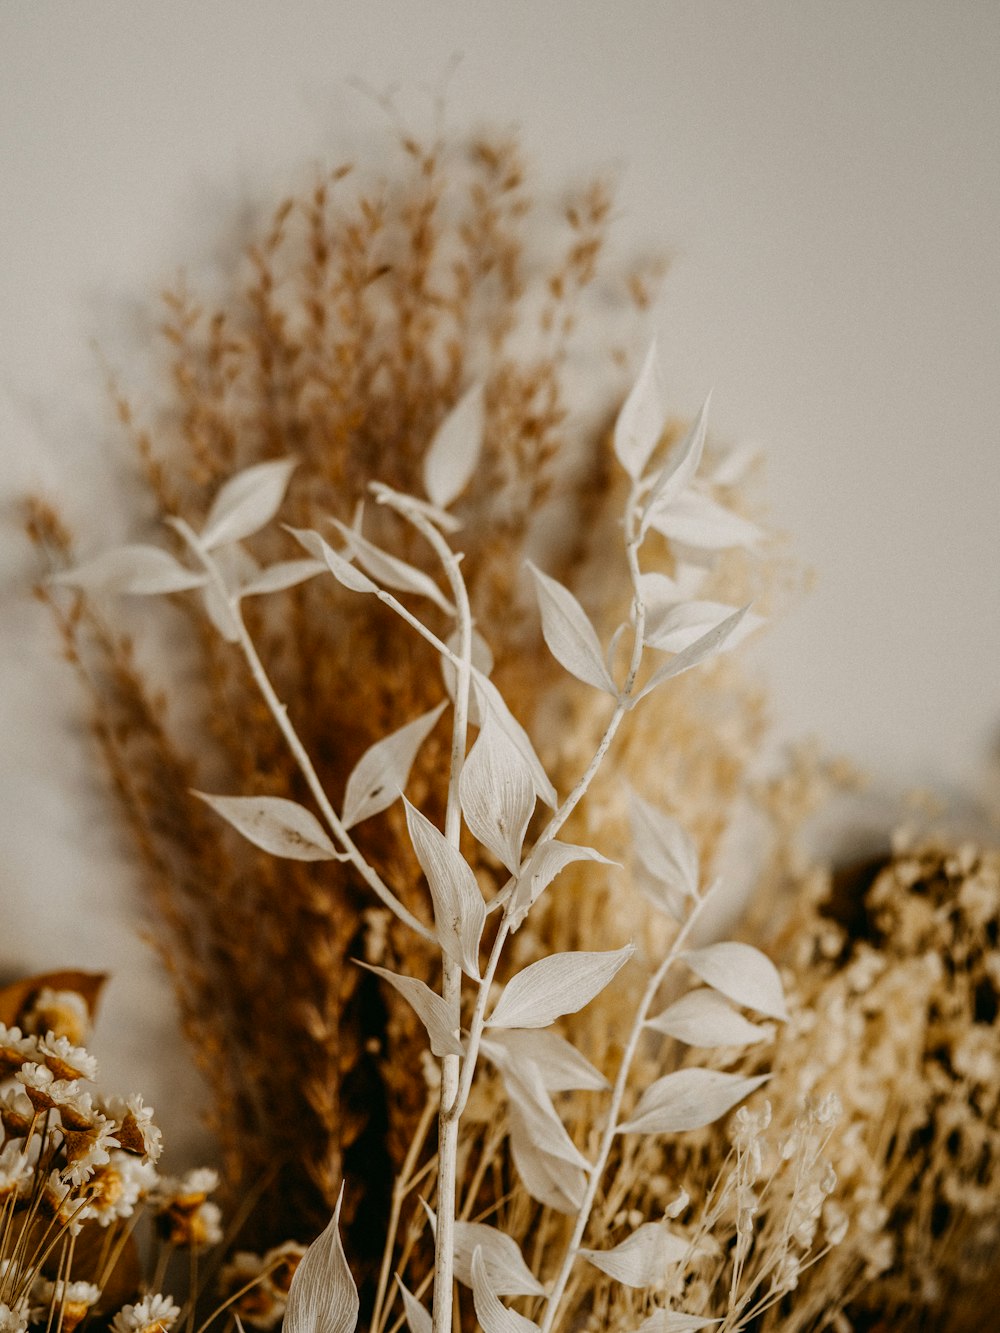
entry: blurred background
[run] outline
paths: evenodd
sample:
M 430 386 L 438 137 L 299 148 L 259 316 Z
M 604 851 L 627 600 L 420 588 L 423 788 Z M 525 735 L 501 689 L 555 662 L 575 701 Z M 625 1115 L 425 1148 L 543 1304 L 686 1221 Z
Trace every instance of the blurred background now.
M 662 251 L 671 262 L 654 321 L 672 410 L 693 415 L 710 388 L 717 436 L 762 446 L 770 526 L 781 531 L 814 584 L 749 651 L 772 699 L 774 745 L 812 734 L 872 775 L 864 820 L 879 823 L 909 788 L 929 788 L 986 831 L 999 808 L 1000 336 L 999 8 L 990 0 L 813 3 L 809 0 L 693 1 L 469 0 L 221 0 L 156 4 L 141 0 L 0 0 L 0 741 L 0 879 L 3 895 L 0 965 L 7 975 L 75 964 L 114 972 L 97 1044 L 109 1088 L 141 1087 L 158 1107 L 179 1158 L 197 1151 L 197 1085 L 176 1039 L 167 990 L 142 942 L 127 857 L 90 770 L 79 697 L 28 588 L 33 560 L 18 526 L 17 497 L 39 487 L 60 498 L 91 551 L 129 534 L 117 437 L 104 389 L 108 366 L 141 398 L 141 362 L 157 292 L 184 271 L 205 282 L 240 246 L 252 221 L 319 165 L 384 156 L 392 124 L 377 99 L 386 93 L 415 132 L 433 134 L 440 104 L 445 133 L 518 126 L 538 183 L 559 193 L 601 172 L 617 186 L 613 250 L 621 259 Z

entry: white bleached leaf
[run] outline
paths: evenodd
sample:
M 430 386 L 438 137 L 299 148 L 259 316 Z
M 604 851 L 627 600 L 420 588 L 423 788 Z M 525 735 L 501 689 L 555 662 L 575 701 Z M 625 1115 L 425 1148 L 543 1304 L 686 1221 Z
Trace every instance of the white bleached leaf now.
M 332 547 L 325 540 L 317 531 L 286 527 L 287 531 L 315 558 L 321 560 L 340 583 L 349 590 L 361 593 L 374 594 L 378 593 L 378 586 L 366 575 Z
M 443 703 L 376 742 L 361 756 L 347 780 L 343 805 L 342 820 L 344 827 L 349 829 L 358 823 L 388 808 L 403 792 L 418 750 L 433 728 L 447 705 Z
M 503 1066 L 512 1059 L 518 1066 L 528 1061 L 537 1068 L 547 1092 L 552 1093 L 573 1090 L 605 1091 L 609 1085 L 603 1075 L 570 1043 L 553 1031 L 537 1029 L 496 1029 L 482 1043 L 482 1050 L 496 1065 Z
M 661 614 L 678 602 L 684 600 L 684 595 L 677 580 L 660 572 L 648 572 L 640 574 L 639 587 L 646 609 L 647 622 L 651 617 Z
M 719 1325 L 722 1321 L 718 1318 L 709 1318 L 693 1315 L 678 1311 L 657 1310 L 640 1325 L 636 1333 L 698 1333 L 702 1330 Z
M 447 1054 L 462 1055 L 462 1046 L 457 1034 L 457 1015 L 450 1018 L 448 1006 L 443 998 L 417 979 L 394 973 L 387 969 L 361 961 L 359 965 L 383 978 L 399 992 L 415 1012 L 427 1031 L 430 1039 L 432 1053 L 439 1058 Z
M 535 1147 L 542 1152 L 567 1163 L 576 1169 L 586 1170 L 589 1164 L 572 1140 L 558 1115 L 539 1071 L 532 1061 L 522 1066 L 507 1061 L 499 1065 L 510 1109 L 521 1117 Z
M 461 854 L 436 827 L 407 801 L 405 805 L 407 823 L 412 845 L 430 888 L 438 939 L 444 952 L 476 981 L 480 978 L 478 952 L 486 917 L 486 907 L 474 874 Z
M 239 641 L 240 633 L 240 622 L 228 598 L 221 593 L 214 583 L 207 583 L 201 591 L 202 604 L 206 615 L 217 632 L 226 642 L 235 643 Z
M 763 535 L 757 525 L 728 509 L 698 490 L 689 489 L 674 497 L 667 505 L 660 504 L 648 512 L 648 524 L 669 539 L 700 550 L 720 550 L 735 547 L 753 548 Z
M 644 1092 L 629 1121 L 617 1127 L 620 1133 L 670 1134 L 701 1128 L 714 1122 L 766 1081 L 770 1075 L 743 1077 L 710 1069 L 686 1068 L 667 1075 L 657 1080 Z
M 280 459 L 251 466 L 234 475 L 220 489 L 211 506 L 200 536 L 201 545 L 210 550 L 226 543 L 242 540 L 264 527 L 276 514 L 283 499 L 296 461 L 289 459 Z
M 545 1289 L 529 1270 L 516 1241 L 510 1236 L 486 1224 L 456 1221 L 454 1228 L 455 1242 L 455 1277 L 466 1286 L 473 1286 L 472 1259 L 477 1248 L 481 1252 L 487 1275 L 494 1290 L 498 1296 L 543 1295 Z
M 308 809 L 286 798 L 263 796 L 222 796 L 193 791 L 194 795 L 203 801 L 254 845 L 277 856 L 293 860 L 310 861 L 337 859 L 337 850 L 315 816 Z
M 583 1169 L 568 1162 L 563 1158 L 544 1151 L 536 1142 L 530 1126 L 512 1102 L 508 1108 L 508 1120 L 512 1160 L 520 1180 L 530 1197 L 562 1214 L 574 1215 L 582 1205 L 588 1176 Z
M 641 884 L 647 892 L 654 886 L 661 885 L 688 898 L 695 897 L 699 883 L 699 858 L 697 848 L 691 837 L 678 821 L 642 798 L 633 791 L 630 795 L 630 818 L 634 849 L 638 858 L 652 879 L 653 885 Z
M 761 455 L 760 446 L 750 441 L 744 441 L 731 448 L 715 463 L 707 477 L 708 482 L 714 486 L 729 487 L 738 485 L 744 478 L 749 470 Z
M 241 596 L 259 595 L 284 590 L 298 585 L 325 571 L 328 567 L 324 561 L 317 559 L 301 559 L 279 562 L 264 569 L 240 586 L 239 591 Z
M 630 477 L 639 479 L 663 433 L 666 414 L 659 365 L 657 343 L 653 339 L 637 379 L 618 415 L 614 430 L 614 447 L 616 455 Z
M 700 665 L 721 650 L 736 631 L 749 611 L 749 604 L 733 613 L 655 671 L 645 685 L 631 700 L 632 707 L 662 683 Z
M 424 458 L 423 471 L 424 488 L 433 504 L 445 510 L 463 491 L 474 473 L 481 451 L 485 427 L 484 386 L 477 383 L 465 393 L 441 422 Z
M 472 675 L 473 691 L 480 717 L 485 717 L 488 710 L 492 712 L 494 720 L 518 752 L 530 774 L 534 790 L 539 798 L 553 809 L 557 804 L 557 794 L 536 753 L 527 733 L 511 712 L 496 686 L 480 671 L 474 668 Z
M 403 1283 L 397 1274 L 396 1279 L 403 1302 L 405 1316 L 410 1333 L 432 1333 L 432 1319 L 430 1314 L 411 1293 Z
M 766 955 L 751 945 L 732 941 L 724 941 L 682 954 L 682 959 L 703 981 L 735 1002 L 773 1018 L 784 1021 L 788 1018 L 781 979 L 776 967 Z
M 130 544 L 102 552 L 91 560 L 52 576 L 51 582 L 80 589 L 90 593 L 152 595 L 177 592 L 202 586 L 207 582 L 207 574 L 189 570 L 168 552 L 158 547 L 142 544 Z
M 530 771 L 520 751 L 500 724 L 494 709 L 487 705 L 482 727 L 462 769 L 459 780 L 459 791 L 462 810 L 469 828 L 477 839 L 492 851 L 511 873 L 516 874 L 520 865 L 522 845 L 535 803 L 535 785 Z
M 612 866 L 617 864 L 590 847 L 567 844 L 554 839 L 546 839 L 536 845 L 518 878 L 509 912 L 509 922 L 512 930 L 518 930 L 530 908 L 560 872 L 570 864 L 586 860 Z
M 705 634 L 717 627 L 738 609 L 715 601 L 691 601 L 677 603 L 652 615 L 647 615 L 644 638 L 646 644 L 652 648 L 673 653 L 681 653 Z M 724 647 L 728 649 L 735 647 L 764 623 L 763 618 L 749 611 L 743 618 L 734 632 L 727 637 Z
M 477 1246 L 472 1255 L 471 1272 L 474 1304 L 477 1318 L 484 1333 L 538 1333 L 538 1325 L 525 1317 L 505 1307 L 500 1301 L 490 1279 L 488 1268 L 481 1249 Z
M 556 660 L 569 672 L 582 681 L 617 697 L 618 689 L 608 670 L 596 631 L 579 602 L 565 586 L 541 571 L 529 561 L 528 568 L 534 577 L 544 639 Z
M 489 645 L 480 633 L 473 628 L 471 642 L 471 661 L 473 668 L 488 678 L 494 667 L 494 658 Z M 458 669 L 449 658 L 441 656 L 441 669 L 446 690 L 450 698 L 454 701 Z M 482 725 L 475 688 L 470 691 L 469 719 L 474 726 Z M 461 648 L 461 631 L 455 628 L 446 640 L 446 645 L 454 654 L 459 655 Z
M 349 1270 L 339 1234 L 339 1219 L 343 1197 L 343 1185 L 332 1218 L 323 1232 L 309 1247 L 296 1268 L 289 1288 L 283 1328 L 285 1333 L 353 1333 L 357 1326 L 359 1307 L 358 1291 Z
M 671 451 L 653 486 L 644 508 L 640 526 L 640 537 L 644 537 L 656 513 L 661 513 L 676 500 L 691 484 L 700 464 L 704 446 L 711 394 L 706 399 L 696 419 L 684 437 Z
M 648 1027 L 692 1046 L 700 1047 L 741 1046 L 755 1043 L 773 1035 L 772 1028 L 752 1023 L 730 1007 L 724 998 L 713 990 L 700 988 L 690 992 L 671 1005 L 659 1015 L 646 1023 Z
M 362 536 L 360 532 L 333 518 L 332 522 L 346 542 L 346 548 L 354 560 L 377 582 L 389 588 L 427 597 L 448 614 L 453 614 L 454 608 L 431 577 L 423 571 L 403 560 L 386 552 Z
M 690 1249 L 689 1241 L 672 1233 L 663 1222 L 650 1222 L 641 1225 L 628 1237 L 610 1250 L 597 1250 L 582 1248 L 577 1253 L 595 1267 L 622 1284 L 634 1288 L 645 1288 L 663 1282 L 668 1267 L 684 1260 Z
M 544 1028 L 561 1015 L 578 1012 L 604 989 L 634 952 L 634 945 L 628 945 L 619 950 L 594 952 L 574 951 L 551 955 L 531 964 L 516 974 L 507 984 L 487 1023 L 489 1028 Z

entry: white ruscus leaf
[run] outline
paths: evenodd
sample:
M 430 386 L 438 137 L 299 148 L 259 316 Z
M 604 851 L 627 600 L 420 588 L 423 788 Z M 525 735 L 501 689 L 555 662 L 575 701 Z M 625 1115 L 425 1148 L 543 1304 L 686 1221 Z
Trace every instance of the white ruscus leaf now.
M 689 992 L 647 1023 L 649 1028 L 696 1047 L 741 1046 L 756 1043 L 773 1035 L 773 1027 L 754 1024 L 732 1009 L 722 996 L 711 989 L 700 988 Z
M 582 681 L 617 697 L 618 689 L 608 670 L 596 631 L 576 597 L 563 585 L 541 571 L 529 561 L 528 568 L 534 577 L 544 639 L 556 660 L 569 672 Z
M 465 1286 L 473 1286 L 472 1259 L 477 1248 L 481 1251 L 488 1277 L 495 1292 L 500 1296 L 543 1295 L 545 1289 L 530 1271 L 514 1238 L 486 1224 L 457 1221 L 454 1228 L 455 1246 L 455 1275 Z
M 493 708 L 487 705 L 481 729 L 461 771 L 459 789 L 461 805 L 467 824 L 476 838 L 493 852 L 512 874 L 516 874 L 520 865 L 522 845 L 535 802 L 535 786 L 532 775 L 519 749 L 500 725 Z
M 385 551 L 362 536 L 360 532 L 335 519 L 330 520 L 345 540 L 348 552 L 371 577 L 387 587 L 427 597 L 448 614 L 452 614 L 454 609 L 432 578 L 422 570 Z
M 614 430 L 614 447 L 616 455 L 628 474 L 635 480 L 641 476 L 663 432 L 666 414 L 659 366 L 657 345 L 655 339 L 650 346 L 636 381 L 618 415 Z
M 388 808 L 402 793 L 417 753 L 447 705 L 443 703 L 376 742 L 361 756 L 347 780 L 343 805 L 342 820 L 344 827 L 349 829 L 358 823 Z
M 680 957 L 701 979 L 730 999 L 768 1016 L 784 1021 L 788 1018 L 781 979 L 776 967 L 767 956 L 753 946 L 743 943 L 727 941 L 683 953 Z
M 182 591 L 204 585 L 208 575 L 189 570 L 166 551 L 158 547 L 141 544 L 131 544 L 102 552 L 94 558 L 75 567 L 58 573 L 51 578 L 53 583 L 78 588 L 91 593 L 153 595 Z
M 426 493 L 434 505 L 446 509 L 461 493 L 473 475 L 481 450 L 485 427 L 484 390 L 482 384 L 476 384 L 465 393 L 441 422 L 424 458 L 423 477 Z
M 477 1318 L 484 1333 L 537 1333 L 538 1325 L 502 1304 L 491 1282 L 487 1265 L 480 1247 L 476 1247 L 472 1257 L 471 1270 L 474 1304 Z
M 438 937 L 443 951 L 472 978 L 478 980 L 480 975 L 478 958 L 479 946 L 486 919 L 486 907 L 474 873 L 461 854 L 436 827 L 408 802 L 405 802 L 406 818 L 412 845 L 430 888 Z
M 665 681 L 700 665 L 722 649 L 737 630 L 749 610 L 749 604 L 736 611 L 700 637 L 654 672 L 642 689 L 631 697 L 630 704 L 634 705 Z
M 655 482 L 644 509 L 640 527 L 640 536 L 645 536 L 655 512 L 670 504 L 689 486 L 699 467 L 703 451 L 707 426 L 707 419 L 711 394 L 706 399 L 695 421 L 685 436 L 669 455 Z
M 521 1117 L 533 1144 L 538 1150 L 579 1170 L 587 1170 L 590 1164 L 571 1139 L 556 1110 L 536 1066 L 532 1062 L 520 1067 L 508 1061 L 500 1066 L 510 1113 Z
M 324 571 L 327 567 L 324 561 L 316 559 L 301 560 L 281 561 L 265 568 L 241 585 L 238 589 L 240 596 L 250 596 L 285 590 L 297 586 Z
M 687 831 L 673 818 L 632 791 L 630 798 L 630 814 L 633 843 L 637 856 L 650 879 L 639 878 L 639 888 L 658 906 L 678 915 L 679 902 L 696 896 L 699 883 L 699 858 L 696 846 Z
M 533 787 L 539 799 L 554 809 L 557 804 L 556 792 L 537 755 L 527 733 L 509 709 L 498 689 L 483 671 L 474 666 L 472 674 L 472 684 L 476 705 L 480 718 L 485 717 L 487 711 L 492 711 L 496 722 L 520 755 L 531 776 Z
M 634 946 L 630 944 L 619 950 L 594 952 L 567 952 L 551 955 L 531 964 L 515 975 L 507 984 L 487 1023 L 489 1028 L 545 1028 L 561 1015 L 578 1012 L 605 988 L 634 952 Z
M 313 530 L 286 527 L 287 531 L 313 556 L 322 561 L 341 585 L 358 593 L 377 594 L 379 590 L 377 585 L 365 574 L 354 566 L 344 556 L 329 545 L 321 535 Z
M 605 1090 L 609 1087 L 607 1080 L 578 1050 L 562 1037 L 552 1031 L 536 1029 L 496 1029 L 482 1043 L 482 1051 L 495 1063 L 502 1066 L 505 1061 L 513 1060 L 515 1064 L 532 1063 L 538 1070 L 545 1088 L 549 1093 L 573 1090 Z
M 735 607 L 713 601 L 698 600 L 687 602 L 680 601 L 654 614 L 647 614 L 644 642 L 652 648 L 673 653 L 682 652 L 705 634 L 715 628 L 736 611 Z M 748 612 L 734 632 L 728 637 L 724 646 L 728 649 L 735 647 L 764 623 L 762 616 Z
M 612 866 L 616 864 L 592 848 L 564 843 L 550 838 L 540 842 L 536 845 L 518 878 L 509 912 L 509 921 L 512 930 L 517 930 L 522 923 L 528 911 L 558 874 L 570 864 L 586 860 Z
M 332 1218 L 323 1232 L 309 1247 L 294 1272 L 288 1293 L 284 1322 L 284 1333 L 353 1333 L 357 1326 L 360 1299 L 349 1269 L 339 1235 L 339 1219 L 343 1197 L 343 1185 Z
M 450 1017 L 448 1006 L 443 998 L 418 979 L 394 973 L 387 969 L 361 961 L 359 965 L 381 977 L 394 987 L 411 1006 L 428 1032 L 432 1053 L 440 1058 L 447 1054 L 462 1055 L 463 1049 L 455 1030 L 458 1026 L 457 1017 Z
M 432 1333 L 432 1319 L 430 1313 L 420 1303 L 407 1288 L 397 1274 L 396 1279 L 403 1302 L 405 1316 L 410 1333 Z
M 663 1281 L 667 1267 L 683 1260 L 689 1252 L 690 1244 L 688 1240 L 674 1234 L 661 1221 L 641 1224 L 629 1237 L 608 1251 L 581 1248 L 578 1253 L 591 1264 L 617 1281 L 632 1288 L 645 1288 Z
M 650 511 L 647 523 L 669 539 L 700 550 L 717 550 L 739 547 L 751 548 L 761 539 L 761 530 L 755 524 L 723 506 L 698 490 L 690 489 L 674 497 L 667 505 L 660 504 Z
M 699 1333 L 703 1330 L 719 1325 L 722 1321 L 718 1318 L 710 1318 L 688 1314 L 680 1311 L 657 1310 L 640 1325 L 636 1333 Z
M 305 861 L 337 859 L 337 850 L 314 815 L 306 808 L 286 798 L 260 796 L 232 797 L 213 795 L 193 790 L 194 795 L 201 799 L 253 844 L 279 857 Z
M 677 1133 L 701 1128 L 715 1121 L 767 1080 L 769 1076 L 743 1077 L 714 1070 L 698 1068 L 685 1068 L 658 1079 L 644 1092 L 630 1119 L 618 1127 L 619 1133 L 643 1133 L 662 1134 Z
M 249 467 L 231 477 L 218 492 L 206 518 L 200 537 L 201 544 L 207 549 L 246 538 L 265 526 L 276 514 L 284 497 L 291 474 L 296 465 L 295 459 L 279 459 Z

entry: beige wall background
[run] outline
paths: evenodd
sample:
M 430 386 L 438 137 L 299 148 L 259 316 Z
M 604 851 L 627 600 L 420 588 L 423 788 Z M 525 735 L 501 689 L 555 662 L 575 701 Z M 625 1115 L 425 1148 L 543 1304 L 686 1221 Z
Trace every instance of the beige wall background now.
M 995 767 L 1000 716 L 1000 448 L 999 96 L 1000 7 L 990 0 L 837 1 L 527 0 L 271 0 L 88 0 L 4 0 L 0 5 L 0 454 L 4 510 L 0 531 L 0 879 L 3 895 L 0 964 L 8 973 L 75 962 L 116 972 L 97 1046 L 109 1085 L 160 1101 L 177 1158 L 197 1151 L 197 1088 L 176 1043 L 167 993 L 140 941 L 127 861 L 90 781 L 77 700 L 43 617 L 24 594 L 30 563 L 15 523 L 15 499 L 27 486 L 49 486 L 98 545 L 127 534 L 115 503 L 116 457 L 94 342 L 114 364 L 130 365 L 152 295 L 183 266 L 205 266 L 255 201 L 274 199 L 314 162 L 362 154 L 383 135 L 384 118 L 349 82 L 400 87 L 400 106 L 427 125 L 431 90 L 444 86 L 450 126 L 520 125 L 541 178 L 559 187 L 606 168 L 619 179 L 618 252 L 666 247 L 674 260 L 657 321 L 672 404 L 690 414 L 713 386 L 715 431 L 764 446 L 773 524 L 792 534 L 795 553 L 816 572 L 816 587 L 752 652 L 773 696 L 776 741 L 813 732 L 875 775 L 875 796 L 920 784 L 963 798 L 981 825 L 1000 805 Z

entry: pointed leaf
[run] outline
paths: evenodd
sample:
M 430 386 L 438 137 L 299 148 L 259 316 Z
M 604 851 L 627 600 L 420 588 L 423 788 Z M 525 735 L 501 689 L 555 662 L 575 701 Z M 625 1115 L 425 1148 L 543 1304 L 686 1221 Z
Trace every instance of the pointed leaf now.
M 648 512 L 648 524 L 670 540 L 701 550 L 717 550 L 739 547 L 753 548 L 763 535 L 757 525 L 719 504 L 700 491 L 689 489 L 674 497 L 667 505 L 660 505 Z
M 540 1072 L 534 1064 L 529 1062 L 521 1066 L 506 1060 L 500 1067 L 505 1090 L 508 1096 L 509 1110 L 517 1112 L 529 1132 L 534 1145 L 542 1152 L 567 1163 L 579 1170 L 587 1170 L 590 1164 L 573 1142 L 561 1120 L 544 1085 Z
M 432 1333 L 432 1319 L 430 1314 L 410 1292 L 396 1273 L 396 1280 L 402 1297 L 407 1324 L 411 1333 Z
M 759 950 L 745 943 L 726 941 L 682 954 L 683 961 L 705 982 L 739 1004 L 744 1005 L 768 1016 L 784 1021 L 788 1018 L 780 975 L 771 960 Z
M 487 706 L 482 727 L 461 771 L 459 782 L 461 806 L 468 826 L 477 839 L 492 851 L 513 875 L 520 867 L 522 845 L 535 802 L 535 786 L 522 754 L 500 725 L 494 709 Z
M 719 1325 L 723 1321 L 718 1318 L 710 1318 L 692 1315 L 679 1311 L 657 1310 L 641 1324 L 636 1333 L 698 1333 L 702 1330 Z
M 488 643 L 479 632 L 474 629 L 472 633 L 472 645 L 471 660 L 473 668 L 485 677 L 489 677 L 494 667 L 494 658 Z M 441 656 L 441 669 L 446 690 L 450 698 L 454 701 L 458 670 L 449 658 Z M 473 688 L 470 694 L 470 720 L 474 726 L 481 726 L 481 717 L 477 702 L 475 679 L 473 675 Z M 447 638 L 446 645 L 456 655 L 460 655 L 461 643 L 461 631 L 456 628 Z
M 561 1015 L 578 1012 L 605 988 L 635 951 L 631 944 L 619 950 L 594 952 L 567 952 L 551 955 L 531 964 L 515 975 L 507 984 L 487 1024 L 491 1028 L 545 1028 Z
M 566 587 L 540 570 L 528 560 L 528 567 L 534 577 L 544 639 L 556 660 L 568 671 L 582 681 L 617 697 L 618 689 L 608 670 L 596 631 L 579 602 Z
M 647 616 L 644 637 L 645 643 L 654 649 L 676 653 L 682 652 L 737 611 L 735 607 L 712 601 L 678 602 L 654 616 Z M 724 646 L 727 649 L 735 647 L 764 623 L 763 617 L 747 612 L 734 632 L 728 636 Z
M 235 643 L 239 641 L 240 633 L 240 622 L 235 611 L 228 598 L 222 594 L 214 583 L 207 583 L 201 591 L 202 606 L 207 617 L 221 638 L 228 643 Z
M 663 432 L 666 414 L 659 367 L 657 346 L 655 338 L 649 348 L 639 375 L 618 416 L 614 430 L 614 447 L 616 455 L 628 474 L 635 480 L 641 476 Z
M 722 996 L 710 989 L 698 989 L 690 992 L 664 1010 L 661 1014 L 647 1022 L 648 1027 L 692 1046 L 700 1047 L 741 1046 L 756 1043 L 774 1034 L 770 1027 L 753 1024 L 730 1007 Z
M 540 1148 L 534 1138 L 530 1127 L 512 1102 L 508 1109 L 511 1156 L 520 1181 L 531 1198 L 560 1213 L 574 1215 L 582 1205 L 587 1181 L 584 1170 Z
M 475 875 L 461 854 L 438 829 L 407 801 L 405 805 L 408 828 L 413 848 L 430 887 L 438 938 L 445 953 L 475 980 L 479 980 L 479 946 L 486 919 L 486 907 Z
M 667 1267 L 685 1260 L 690 1250 L 690 1241 L 673 1233 L 661 1221 L 641 1224 L 629 1237 L 608 1251 L 582 1248 L 577 1253 L 595 1267 L 622 1284 L 634 1288 L 644 1288 L 664 1282 Z
M 350 555 L 374 579 L 386 587 L 427 597 L 448 614 L 453 614 L 454 609 L 432 578 L 422 570 L 386 552 L 364 537 L 355 528 L 349 527 L 338 520 L 332 519 L 333 524 L 344 538 Z
M 239 588 L 240 596 L 259 595 L 284 590 L 300 584 L 325 571 L 327 567 L 326 562 L 316 559 L 301 559 L 279 562 L 264 569 Z
M 661 512 L 686 490 L 692 481 L 699 467 L 703 453 L 711 395 L 709 393 L 695 421 L 685 436 L 670 453 L 655 482 L 644 508 L 640 526 L 640 537 L 644 537 L 657 510 Z
M 398 974 L 376 965 L 360 962 L 359 965 L 383 978 L 399 992 L 415 1012 L 427 1031 L 430 1039 L 432 1053 L 439 1058 L 447 1054 L 461 1055 L 464 1051 L 456 1032 L 458 1026 L 457 1017 L 450 1016 L 448 1006 L 443 998 L 417 979 Z
M 55 574 L 50 581 L 56 584 L 78 588 L 90 593 L 152 595 L 177 592 L 202 586 L 207 582 L 207 575 L 189 570 L 167 551 L 151 545 L 131 544 L 102 552 L 94 558 L 75 567 Z
M 359 1305 L 357 1289 L 349 1270 L 339 1234 L 339 1219 L 343 1197 L 343 1185 L 332 1218 L 323 1232 L 309 1247 L 294 1272 L 289 1289 L 283 1327 L 285 1333 L 353 1333 L 357 1326 Z
M 530 774 L 534 791 L 541 800 L 554 809 L 557 804 L 556 792 L 543 767 L 525 730 L 510 711 L 496 686 L 479 670 L 474 668 L 472 675 L 473 690 L 480 716 L 484 718 L 488 710 L 492 712 L 494 720 L 519 753 Z
M 487 1275 L 494 1290 L 499 1296 L 544 1295 L 545 1289 L 530 1271 L 514 1238 L 486 1224 L 456 1221 L 454 1228 L 455 1242 L 455 1276 L 466 1286 L 473 1286 L 472 1259 L 477 1248 L 482 1255 Z
M 514 891 L 509 915 L 511 930 L 518 930 L 530 908 L 559 873 L 568 865 L 585 860 L 597 862 L 610 866 L 617 864 L 602 855 L 592 848 L 564 843 L 550 838 L 540 842 L 536 845 L 518 878 Z
M 478 1246 L 472 1255 L 471 1272 L 474 1304 L 478 1321 L 484 1333 L 538 1333 L 538 1324 L 503 1306 L 491 1282 L 486 1262 Z
M 425 490 L 433 504 L 445 510 L 462 493 L 474 473 L 481 451 L 485 427 L 484 386 L 477 383 L 465 393 L 441 422 L 424 458 L 423 476 Z
M 233 797 L 211 795 L 193 790 L 194 795 L 206 803 L 254 845 L 277 856 L 295 860 L 310 861 L 336 859 L 338 855 L 336 848 L 314 815 L 306 808 L 286 798 L 261 796 Z
M 349 590 L 361 593 L 378 594 L 378 586 L 341 554 L 331 547 L 320 534 L 314 531 L 287 527 L 286 530 L 315 558 L 322 560 L 337 580 Z
M 403 792 L 419 748 L 430 733 L 447 705 L 443 703 L 376 742 L 361 756 L 348 778 L 345 790 L 342 819 L 346 829 L 390 807 Z
M 750 609 L 748 604 L 728 617 L 654 672 L 646 684 L 631 700 L 633 706 L 666 680 L 677 676 L 699 665 L 720 651 L 736 631 Z
M 766 1081 L 770 1076 L 743 1077 L 710 1069 L 686 1068 L 660 1078 L 644 1092 L 630 1120 L 618 1127 L 618 1133 L 640 1133 L 671 1134 L 701 1128 L 714 1122 Z
M 208 550 L 226 543 L 242 540 L 264 527 L 276 514 L 283 499 L 296 461 L 289 459 L 280 459 L 252 466 L 236 474 L 222 486 L 209 510 L 200 538 L 201 544 Z
M 693 840 L 679 822 L 632 791 L 630 795 L 630 817 L 634 848 L 637 856 L 653 880 L 687 897 L 696 897 L 699 883 L 699 858 L 697 848 Z
M 530 1062 L 538 1069 L 544 1088 L 550 1093 L 573 1090 L 605 1091 L 609 1085 L 603 1075 L 570 1043 L 553 1031 L 534 1029 L 496 1029 L 482 1043 L 482 1052 L 496 1064 L 501 1065 L 512 1060 L 518 1068 L 523 1062 Z

